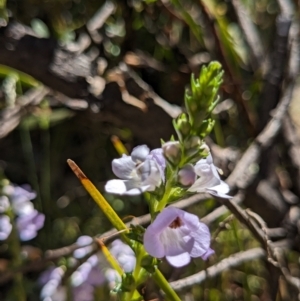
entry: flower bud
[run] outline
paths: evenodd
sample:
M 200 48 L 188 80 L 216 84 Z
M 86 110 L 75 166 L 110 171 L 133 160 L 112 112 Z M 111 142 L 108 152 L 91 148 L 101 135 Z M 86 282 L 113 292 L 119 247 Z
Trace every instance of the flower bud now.
M 188 138 L 184 143 L 185 150 L 186 149 L 196 148 L 200 147 L 201 143 L 201 139 L 197 136 L 192 136 Z
M 182 113 L 176 120 L 176 125 L 175 127 L 183 137 L 187 137 L 185 136 L 189 135 L 191 129 L 191 125 L 186 114 L 184 113 Z
M 190 164 L 186 164 L 178 173 L 178 182 L 184 186 L 190 186 L 195 183 L 196 178 L 196 174 L 194 170 L 194 167 Z
M 203 142 L 200 148 L 200 150 L 201 156 L 206 157 L 210 154 L 210 150 L 209 146 L 205 143 Z
M 162 146 L 164 156 L 165 156 L 167 160 L 168 160 L 172 163 L 176 164 L 180 162 L 181 156 L 181 152 L 180 143 L 177 141 L 169 141 Z

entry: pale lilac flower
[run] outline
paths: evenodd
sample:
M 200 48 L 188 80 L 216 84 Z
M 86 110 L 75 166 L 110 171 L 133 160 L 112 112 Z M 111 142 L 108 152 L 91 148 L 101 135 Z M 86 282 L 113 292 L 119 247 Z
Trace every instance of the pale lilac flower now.
M 133 271 L 135 267 L 136 263 L 136 259 L 135 255 L 133 251 L 128 245 L 123 243 L 121 240 L 117 239 L 113 241 L 110 247 L 110 252 L 118 262 L 120 266 L 124 271 L 125 273 L 129 273 Z M 111 268 L 107 268 L 104 270 L 104 274 L 110 288 L 112 289 L 119 283 L 121 283 L 121 277 L 117 271 Z
M 36 194 L 34 191 L 30 191 L 29 187 L 26 184 L 25 188 L 19 186 L 9 185 L 8 185 L 3 188 L 3 193 L 8 195 L 11 199 L 12 203 L 14 203 L 17 205 L 23 202 L 29 201 L 34 199 L 36 198 Z
M 38 212 L 37 210 L 33 209 L 32 211 L 27 214 L 24 214 L 17 217 L 16 222 L 16 223 L 20 238 L 23 241 L 27 241 L 32 239 L 37 236 L 37 232 L 44 226 L 45 216 L 45 215 Z
M 81 236 L 77 239 L 76 244 L 82 248 L 80 248 L 76 249 L 73 253 L 73 255 L 76 259 L 80 259 L 83 258 L 87 255 L 93 251 L 93 247 L 92 242 L 93 244 L 93 238 L 89 236 L 85 235 L 83 236 Z
M 118 159 L 114 159 L 112 163 L 112 169 L 116 176 L 120 178 L 108 181 L 104 188 L 108 192 L 123 195 L 137 195 L 147 191 L 153 191 L 160 185 L 163 180 L 164 168 L 165 167 L 162 156 L 158 150 L 153 150 L 151 153 L 149 149 L 145 144 L 134 148 L 130 156 L 125 155 Z
M 196 178 L 196 174 L 194 168 L 191 164 L 186 164 L 178 173 L 178 182 L 184 186 L 190 186 L 195 182 Z
M 30 190 L 29 186 L 22 187 L 13 185 L 6 185 L 3 189 L 3 193 L 9 197 L 11 202 L 11 206 L 16 217 L 16 224 L 20 239 L 23 241 L 27 241 L 32 239 L 37 236 L 37 233 L 44 225 L 45 218 L 44 214 L 40 213 L 35 209 L 33 203 L 30 201 L 36 198 L 36 193 Z
M 112 289 L 118 284 L 122 282 L 121 277 L 117 271 L 111 268 L 107 268 L 106 270 L 105 268 L 104 274 L 107 281 L 110 289 Z
M 41 300 L 46 301 L 50 300 L 65 301 L 67 296 L 66 288 L 61 286 L 62 277 L 64 276 L 65 272 L 65 270 L 61 267 L 55 267 L 57 268 L 50 267 L 49 269 L 42 273 L 39 279 L 39 283 L 43 286 L 41 290 L 40 295 Z
M 74 287 L 78 287 L 86 283 L 87 283 L 92 286 L 97 286 L 102 284 L 105 282 L 105 278 L 99 266 L 99 260 L 97 254 L 90 256 L 84 263 L 80 265 L 77 269 L 71 276 L 71 283 Z
M 230 198 L 232 197 L 226 194 L 230 191 L 229 186 L 225 182 L 221 180 L 216 167 L 214 166 L 212 157 L 210 154 L 207 158 L 199 160 L 196 164 L 194 168 L 196 173 L 200 178 L 196 180 L 194 184 L 187 191 L 194 192 L 206 192 L 218 197 L 225 198 Z
M 9 200 L 7 196 L 0 196 L 0 213 L 3 213 L 9 209 L 10 205 L 10 204 Z
M 167 261 L 173 266 L 178 267 L 182 267 L 190 262 L 191 258 L 200 257 L 205 260 L 214 252 L 210 247 L 210 233 L 208 228 L 205 224 L 200 222 L 197 216 L 174 207 L 167 207 L 160 213 L 158 215 L 154 221 L 147 229 L 144 235 L 144 245 L 147 252 L 152 256 L 158 258 L 166 257 Z
M 12 225 L 10 221 L 10 218 L 6 215 L 0 215 L 0 241 L 5 240 L 7 239 L 10 234 L 12 230 Z
M 112 242 L 110 249 L 110 253 L 114 256 L 119 263 L 124 272 L 129 273 L 133 271 L 135 267 L 136 263 L 136 259 L 135 255 L 133 251 L 129 246 L 118 239 L 116 239 L 116 240 Z

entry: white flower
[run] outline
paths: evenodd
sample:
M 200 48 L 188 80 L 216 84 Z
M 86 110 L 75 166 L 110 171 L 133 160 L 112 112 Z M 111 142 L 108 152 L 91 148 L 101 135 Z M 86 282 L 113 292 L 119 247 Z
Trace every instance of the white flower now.
M 194 168 L 195 172 L 200 178 L 196 180 L 194 184 L 187 191 L 194 192 L 206 192 L 218 197 L 225 198 L 231 198 L 231 196 L 227 195 L 230 189 L 228 185 L 223 181 L 221 180 L 216 167 L 214 166 L 212 156 L 208 154 L 208 157 L 204 159 L 199 160 L 196 164 Z
M 161 183 L 164 179 L 163 178 L 165 165 L 165 161 L 161 151 L 157 149 L 150 152 L 149 148 L 145 144 L 134 148 L 130 156 L 125 155 L 121 158 L 113 160 L 112 167 L 114 174 L 120 178 L 120 179 L 109 180 L 105 186 L 105 190 L 110 193 L 125 195 L 137 195 L 147 191 L 154 191 Z

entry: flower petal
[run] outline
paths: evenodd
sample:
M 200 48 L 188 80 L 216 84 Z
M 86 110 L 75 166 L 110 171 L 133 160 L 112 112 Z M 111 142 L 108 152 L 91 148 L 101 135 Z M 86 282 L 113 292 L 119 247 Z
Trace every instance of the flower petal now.
M 163 210 L 163 211 L 158 214 L 154 222 L 149 226 L 148 227 L 146 231 L 149 229 L 154 232 L 159 234 L 160 233 L 166 228 L 180 215 L 180 211 L 184 211 L 174 207 L 168 207 Z
M 145 162 L 149 161 L 150 163 L 150 172 L 147 178 L 146 177 L 144 181 L 143 179 L 143 185 L 149 185 L 148 191 L 153 191 L 160 185 L 162 180 L 161 173 L 159 169 L 158 164 L 153 160 L 146 160 Z
M 165 252 L 164 247 L 161 241 L 160 240 L 160 236 L 151 226 L 154 224 L 152 223 L 146 230 L 143 241 L 144 241 L 144 246 L 148 253 L 152 256 L 157 258 L 161 258 L 165 256 Z
M 188 252 L 187 252 L 180 254 L 176 256 L 166 256 L 167 261 L 173 266 L 176 267 L 181 267 L 186 265 L 190 262 L 191 258 Z
M 197 257 L 202 256 L 208 251 L 210 244 L 210 233 L 208 227 L 203 223 L 199 222 L 198 228 L 197 231 L 195 231 L 191 232 L 191 235 L 194 239 L 194 244 L 190 254 L 191 257 Z
M 122 155 L 124 156 L 118 159 L 114 159 L 112 162 L 112 169 L 115 175 L 120 178 L 125 180 L 128 179 L 132 179 L 132 171 L 133 171 L 135 167 L 135 163 L 132 160 L 130 156 L 124 155 Z
M 106 192 L 114 194 L 125 195 L 139 195 L 144 192 L 148 190 L 150 186 L 148 185 L 141 185 L 139 182 L 135 181 L 125 180 L 113 179 L 115 180 L 111 180 L 106 183 L 105 188 Z
M 136 162 L 136 163 L 145 161 L 146 158 L 150 151 L 150 150 L 146 145 L 142 145 L 134 148 L 131 153 L 131 157 L 134 162 Z
M 208 188 L 214 186 L 219 185 L 221 180 L 217 172 L 216 167 L 212 164 L 210 165 L 206 163 L 200 163 L 202 164 L 197 163 L 195 167 L 195 172 L 201 177 L 194 183 L 200 188 Z
M 207 192 L 218 197 L 225 198 L 232 198 L 232 196 L 225 194 L 228 193 L 230 189 L 228 185 L 228 184 L 224 183 L 226 182 L 221 181 L 221 184 L 207 189 Z
M 190 236 L 190 232 L 187 228 L 183 227 L 181 227 L 174 229 L 168 227 L 161 233 L 160 238 L 164 246 L 165 252 L 166 255 L 171 256 L 176 256 L 185 252 L 190 252 L 192 248 L 194 243 L 194 239 Z
M 210 256 L 214 254 L 215 252 L 213 249 L 209 248 L 206 253 L 201 256 L 201 257 L 203 260 L 207 260 Z

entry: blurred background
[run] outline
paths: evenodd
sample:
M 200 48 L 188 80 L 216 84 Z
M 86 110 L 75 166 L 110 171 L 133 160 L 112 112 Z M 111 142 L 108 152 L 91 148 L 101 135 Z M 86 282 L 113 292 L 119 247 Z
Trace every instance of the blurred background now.
M 261 161 L 251 165 L 255 179 L 247 188 L 243 206 L 249 207 L 266 221 L 268 226 L 278 230 L 274 240 L 290 240 L 284 256 L 291 275 L 299 277 L 300 224 L 299 139 L 300 114 L 298 76 L 299 52 L 299 3 L 295 0 L 144 0 L 111 1 L 81 0 L 0 0 L 0 169 L 1 187 L 3 191 L 12 183 L 36 194 L 26 198 L 45 219 L 37 227 L 37 217 L 29 222 L 36 230 L 34 236 L 24 241 L 18 226 L 18 219 L 24 212 L 11 211 L 12 233 L 0 241 L 0 300 L 42 300 L 49 301 L 78 300 L 119 300 L 109 295 L 109 287 L 101 269 L 90 273 L 91 284 L 84 286 L 74 280 L 74 273 L 82 263 L 96 252 L 96 247 L 85 251 L 83 256 L 74 255 L 74 243 L 82 236 L 94 237 L 112 228 L 109 223 L 66 164 L 68 158 L 73 159 L 102 192 L 106 181 L 114 177 L 111 168 L 111 161 L 119 155 L 111 140 L 116 135 L 130 152 L 135 145 L 146 144 L 152 148 L 160 147 L 161 139 L 168 140 L 174 132 L 172 122 L 184 106 L 184 93 L 189 84 L 192 73 L 198 75 L 202 66 L 215 59 L 222 64 L 225 72 L 220 94 L 221 100 L 214 113 L 216 125 L 207 142 L 215 157 L 215 164 L 223 169 L 224 179 L 229 175 L 244 152 L 266 125 L 272 115 L 272 111 L 292 84 L 291 103 L 283 128 L 278 137 L 261 155 Z M 181 300 L 297 300 L 300 293 L 281 276 L 273 273 L 260 252 L 258 256 L 197 285 L 180 290 Z M 218 226 L 229 214 L 218 216 L 209 226 L 216 235 L 212 245 L 217 254 L 207 263 L 196 260 L 191 266 L 178 270 L 172 269 L 163 262 L 162 267 L 170 282 L 188 276 L 235 253 L 260 246 L 248 230 L 233 218 Z M 147 214 L 147 206 L 142 197 L 119 197 L 103 194 L 122 218 Z M 220 205 L 213 198 L 186 208 L 203 217 Z M 157 288 L 149 283 L 145 285 L 145 300 L 164 300 Z M 53 294 L 40 292 L 51 279 L 58 280 L 52 286 Z M 10 227 L 1 210 L 0 234 Z M 46 260 L 43 256 L 56 248 L 58 252 Z M 10 208 L 14 208 L 14 193 L 10 198 Z M 103 260 L 99 254 L 96 262 Z

